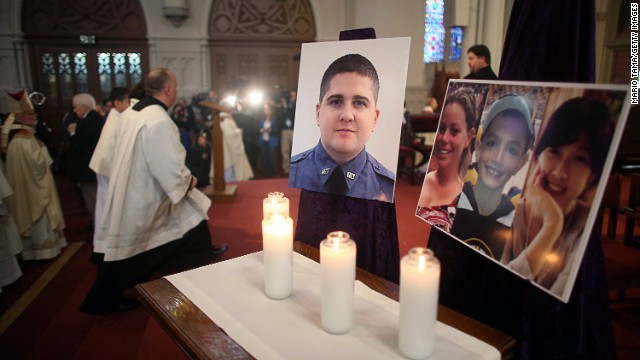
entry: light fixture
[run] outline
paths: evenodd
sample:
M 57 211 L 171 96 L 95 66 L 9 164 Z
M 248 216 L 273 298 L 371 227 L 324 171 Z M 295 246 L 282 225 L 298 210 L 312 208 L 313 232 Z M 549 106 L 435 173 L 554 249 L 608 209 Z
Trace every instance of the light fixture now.
M 187 0 L 164 0 L 163 9 L 163 13 L 164 17 L 168 19 L 176 28 L 180 27 L 183 21 L 188 18 L 189 14 L 189 10 Z
M 228 95 L 223 101 L 227 103 L 232 106 L 236 106 L 235 105 L 237 101 L 237 96 L 233 95 Z
M 264 96 L 262 92 L 258 90 L 254 90 L 250 92 L 249 96 L 249 100 L 250 104 L 255 106 L 261 104 L 263 101 Z

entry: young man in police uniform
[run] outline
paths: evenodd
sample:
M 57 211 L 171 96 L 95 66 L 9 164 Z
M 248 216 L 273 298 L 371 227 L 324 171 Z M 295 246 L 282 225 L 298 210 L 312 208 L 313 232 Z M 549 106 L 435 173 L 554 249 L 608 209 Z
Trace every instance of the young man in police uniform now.
M 316 106 L 316 121 L 321 133 L 318 145 L 293 157 L 291 161 L 289 186 L 313 191 L 337 194 L 366 199 L 392 202 L 395 179 L 395 175 L 381 164 L 365 150 L 365 146 L 376 125 L 380 111 L 377 107 L 377 100 L 379 89 L 379 81 L 376 69 L 368 59 L 358 54 L 350 54 L 338 58 L 326 69 L 321 82 L 319 102 Z

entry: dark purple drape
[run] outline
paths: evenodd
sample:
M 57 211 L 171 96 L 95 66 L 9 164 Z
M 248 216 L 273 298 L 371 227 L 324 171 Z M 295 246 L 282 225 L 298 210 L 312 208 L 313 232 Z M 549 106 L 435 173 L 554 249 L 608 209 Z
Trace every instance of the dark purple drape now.
M 595 227 L 590 238 L 569 302 L 565 304 L 532 285 L 528 281 L 508 271 L 465 245 L 434 228 L 431 232 L 429 246 L 441 263 L 440 303 L 455 310 L 511 335 L 516 339 L 515 359 L 615 359 L 615 350 L 611 323 L 602 249 L 600 242 L 599 227 Z
M 545 81 L 595 83 L 595 9 L 594 0 L 542 0 L 530 1 L 516 0 L 513 5 L 501 60 L 499 80 Z
M 307 243 L 317 248 L 329 232 L 339 230 L 346 231 L 357 244 L 357 266 L 395 283 L 399 282 L 399 255 L 398 232 L 395 205 L 392 203 L 354 198 L 344 196 L 314 192 L 301 189 L 298 219 L 295 232 L 295 240 Z
M 615 359 L 615 350 L 610 315 L 606 277 L 601 242 L 600 230 L 597 225 L 593 230 L 569 302 L 564 304 L 522 279 L 435 228 L 431 231 L 429 245 L 442 263 L 440 298 L 442 304 L 512 335 L 517 341 L 515 357 L 521 359 Z M 595 82 L 595 11 L 594 0 L 554 0 L 528 1 L 516 0 L 510 18 L 499 75 L 501 80 L 569 82 Z

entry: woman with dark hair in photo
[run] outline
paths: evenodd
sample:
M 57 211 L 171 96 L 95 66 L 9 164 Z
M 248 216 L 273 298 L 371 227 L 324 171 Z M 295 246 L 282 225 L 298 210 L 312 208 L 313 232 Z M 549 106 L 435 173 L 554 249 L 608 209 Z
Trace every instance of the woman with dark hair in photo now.
M 590 191 L 595 188 L 603 170 L 615 126 L 605 105 L 600 102 L 584 98 L 574 98 L 565 102 L 552 114 L 544 131 L 534 149 L 532 164 L 522 200 L 518 204 L 514 220 L 512 239 L 506 244 L 501 261 L 522 275 L 529 278 L 554 293 L 562 295 L 574 262 L 574 255 L 584 229 L 591 202 Z
M 457 201 L 463 186 L 463 177 L 468 165 L 470 146 L 475 135 L 476 109 L 476 100 L 474 94 L 468 88 L 460 88 L 448 96 L 445 102 L 430 161 L 434 161 L 436 169 L 428 173 L 425 177 L 417 208 L 416 215 L 433 225 L 437 226 L 448 232 L 453 223 Z

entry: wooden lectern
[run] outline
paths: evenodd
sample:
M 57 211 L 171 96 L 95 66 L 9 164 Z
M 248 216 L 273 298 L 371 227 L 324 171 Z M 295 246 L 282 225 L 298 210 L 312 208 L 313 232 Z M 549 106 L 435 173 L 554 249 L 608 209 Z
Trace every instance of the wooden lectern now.
M 223 136 L 220 124 L 221 120 L 220 115 L 221 111 L 231 113 L 232 109 L 225 106 L 204 99 L 197 104 L 212 110 L 213 122 L 211 131 L 212 135 L 212 146 L 213 172 L 213 182 L 203 190 L 203 193 L 211 198 L 213 203 L 228 202 L 233 202 L 237 186 L 236 184 L 227 185 L 224 178 L 224 157 Z

